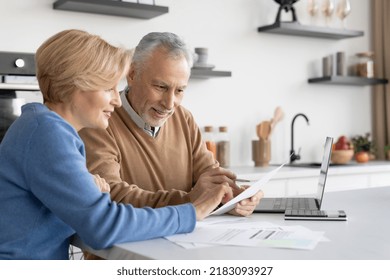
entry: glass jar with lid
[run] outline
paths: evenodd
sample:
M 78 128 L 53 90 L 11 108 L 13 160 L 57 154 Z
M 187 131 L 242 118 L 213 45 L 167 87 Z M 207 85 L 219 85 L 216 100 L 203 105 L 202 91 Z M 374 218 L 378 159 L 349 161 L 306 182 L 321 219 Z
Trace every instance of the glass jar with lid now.
M 357 53 L 356 55 L 359 59 L 359 61 L 357 65 L 356 64 L 357 75 L 363 77 L 369 78 L 373 78 L 374 76 L 374 59 L 373 61 L 374 53 L 372 52 L 369 51 L 365 52 Z
M 228 167 L 230 164 L 230 141 L 228 132 L 228 128 L 225 126 L 220 126 L 218 135 L 217 140 L 217 160 L 219 163 L 221 167 Z
M 206 144 L 207 149 L 213 154 L 213 157 L 216 161 L 217 155 L 217 148 L 214 136 L 214 130 L 213 126 L 205 126 L 204 128 L 204 132 L 203 137 Z

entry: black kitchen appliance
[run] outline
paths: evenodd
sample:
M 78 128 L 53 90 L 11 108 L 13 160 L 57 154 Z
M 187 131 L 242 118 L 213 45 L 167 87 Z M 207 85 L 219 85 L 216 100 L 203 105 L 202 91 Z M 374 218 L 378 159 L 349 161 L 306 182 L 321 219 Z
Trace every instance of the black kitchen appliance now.
M 35 77 L 35 61 L 33 53 L 5 52 L 0 52 L 0 76 L 1 80 L 0 85 L 0 143 L 3 138 L 8 128 L 20 114 L 21 107 L 24 103 L 23 99 L 17 97 L 17 91 L 39 91 L 39 88 L 36 82 L 32 84 L 26 77 Z

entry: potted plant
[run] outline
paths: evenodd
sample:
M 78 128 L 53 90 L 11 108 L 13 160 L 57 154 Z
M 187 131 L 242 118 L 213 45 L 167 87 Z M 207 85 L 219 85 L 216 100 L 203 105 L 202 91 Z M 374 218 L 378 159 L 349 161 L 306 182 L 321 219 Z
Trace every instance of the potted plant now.
M 354 147 L 355 156 L 355 160 L 360 163 L 363 163 L 368 161 L 371 159 L 375 158 L 375 147 L 373 142 L 372 142 L 370 133 L 366 133 L 365 135 L 358 135 L 352 138 L 352 143 Z

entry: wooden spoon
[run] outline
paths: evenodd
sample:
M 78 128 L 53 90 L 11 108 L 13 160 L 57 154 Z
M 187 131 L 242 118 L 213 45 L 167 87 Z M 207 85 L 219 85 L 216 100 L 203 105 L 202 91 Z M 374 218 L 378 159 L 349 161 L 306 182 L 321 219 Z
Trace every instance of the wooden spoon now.
M 263 121 L 259 124 L 258 124 L 256 128 L 258 137 L 261 139 L 263 139 L 267 140 L 269 138 L 270 132 L 270 121 Z
M 262 136 L 262 131 L 263 127 L 262 129 L 262 123 L 259 123 L 258 125 L 257 123 L 256 130 L 257 135 L 260 139 Z
M 279 106 L 275 108 L 274 115 L 270 122 L 270 134 L 271 134 L 276 124 L 282 120 L 284 116 L 284 113 L 280 106 Z
M 271 132 L 271 122 L 269 121 L 265 121 L 264 124 L 265 128 L 264 129 L 264 139 L 268 140 L 270 136 Z

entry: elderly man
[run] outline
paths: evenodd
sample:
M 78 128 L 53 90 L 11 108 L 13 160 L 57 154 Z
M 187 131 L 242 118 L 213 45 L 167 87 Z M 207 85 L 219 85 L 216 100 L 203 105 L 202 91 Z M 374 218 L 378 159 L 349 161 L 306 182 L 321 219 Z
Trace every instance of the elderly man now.
M 235 183 L 235 174 L 218 166 L 202 139 L 200 131 L 191 113 L 180 105 L 189 80 L 192 63 L 192 54 L 183 41 L 176 34 L 152 32 L 144 36 L 136 48 L 127 77 L 128 88 L 121 95 L 123 105 L 112 113 L 107 130 L 84 129 L 79 133 L 86 145 L 87 163 L 90 171 L 103 177 L 110 185 L 112 199 L 119 202 L 130 203 L 137 207 L 149 206 L 154 208 L 191 202 L 202 193 L 227 182 L 231 187 L 231 193 L 225 196 L 225 202 L 243 191 Z M 251 214 L 263 195 L 260 191 L 251 198 L 241 201 L 230 214 L 246 216 Z

